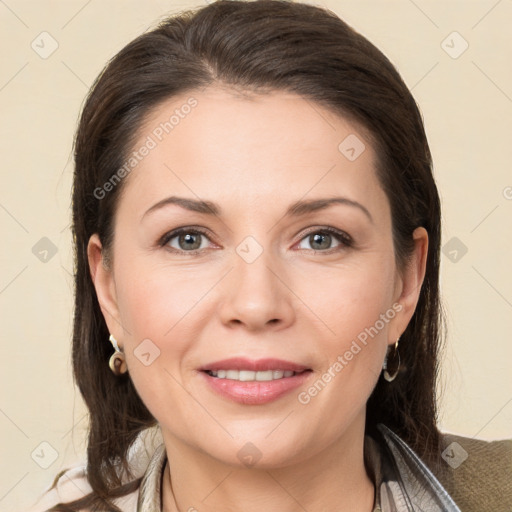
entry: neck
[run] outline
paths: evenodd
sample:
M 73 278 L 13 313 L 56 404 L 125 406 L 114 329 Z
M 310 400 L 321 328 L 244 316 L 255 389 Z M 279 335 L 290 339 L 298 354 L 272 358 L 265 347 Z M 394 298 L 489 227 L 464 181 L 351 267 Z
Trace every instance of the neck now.
M 288 512 L 319 512 L 327 510 L 358 512 L 372 512 L 374 502 L 374 484 L 366 472 L 363 455 L 364 428 L 362 432 L 347 433 L 311 457 L 290 466 L 264 469 L 242 467 L 226 464 L 194 449 L 189 445 L 181 444 L 164 433 L 164 441 L 168 457 L 164 475 L 162 494 L 164 512 L 241 512 L 259 512 L 266 509 Z

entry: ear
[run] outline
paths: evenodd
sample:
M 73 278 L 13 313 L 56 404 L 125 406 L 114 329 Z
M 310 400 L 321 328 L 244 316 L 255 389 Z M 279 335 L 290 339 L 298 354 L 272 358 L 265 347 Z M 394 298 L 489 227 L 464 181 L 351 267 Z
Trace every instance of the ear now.
M 113 269 L 107 267 L 102 250 L 102 245 L 97 232 L 90 237 L 88 244 L 87 251 L 90 273 L 96 292 L 101 310 L 110 333 L 119 341 L 123 339 L 124 331 L 122 327 L 119 313 Z M 119 343 L 120 348 L 122 343 Z
M 420 294 L 425 275 L 428 250 L 428 232 L 422 227 L 418 227 L 413 231 L 414 250 L 410 257 L 397 282 L 395 293 L 395 303 L 399 303 L 402 308 L 396 316 L 392 331 L 392 339 L 389 340 L 389 345 L 394 344 L 397 338 L 404 332 L 414 313 Z

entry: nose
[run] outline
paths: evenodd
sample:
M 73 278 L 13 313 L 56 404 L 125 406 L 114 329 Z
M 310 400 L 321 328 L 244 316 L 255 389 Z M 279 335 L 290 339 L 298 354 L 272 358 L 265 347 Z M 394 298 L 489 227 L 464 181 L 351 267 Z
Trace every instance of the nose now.
M 238 254 L 234 254 L 234 267 L 224 281 L 220 311 L 220 316 L 224 325 L 233 328 L 238 325 L 243 325 L 248 331 L 259 331 L 271 328 L 277 330 L 285 328 L 295 320 L 295 313 L 292 301 L 294 296 L 287 284 L 286 272 L 276 259 L 271 256 L 269 251 L 264 251 L 255 261 L 249 262 Z

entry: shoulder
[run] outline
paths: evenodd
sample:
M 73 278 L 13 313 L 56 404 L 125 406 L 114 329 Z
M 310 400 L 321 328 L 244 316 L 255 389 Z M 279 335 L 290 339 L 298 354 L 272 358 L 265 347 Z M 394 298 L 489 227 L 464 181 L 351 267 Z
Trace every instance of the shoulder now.
M 69 468 L 63 470 L 58 473 L 48 487 L 44 489 L 38 500 L 27 512 L 45 512 L 52 507 L 60 503 L 64 503 L 83 498 L 93 490 L 87 478 L 87 463 L 82 461 Z M 158 425 L 141 432 L 127 453 L 127 459 L 131 472 L 132 477 L 136 478 L 143 477 L 147 472 L 151 458 L 156 450 L 164 442 Z M 139 489 L 136 490 L 126 495 L 116 498 L 113 502 L 122 510 L 128 512 L 136 512 Z M 124 484 L 132 480 L 123 475 L 122 480 Z M 86 508 L 80 512 L 88 512 Z
M 489 441 L 448 433 L 441 433 L 441 449 L 442 465 L 436 475 L 444 487 L 461 509 L 468 512 L 485 510 L 506 511 L 512 510 L 512 439 Z

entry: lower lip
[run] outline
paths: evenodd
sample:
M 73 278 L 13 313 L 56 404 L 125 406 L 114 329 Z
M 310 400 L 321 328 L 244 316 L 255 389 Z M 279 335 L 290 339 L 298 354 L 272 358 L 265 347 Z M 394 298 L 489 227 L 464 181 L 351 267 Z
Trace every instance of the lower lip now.
M 258 405 L 271 402 L 301 386 L 311 375 L 313 371 L 305 371 L 290 377 L 285 377 L 271 381 L 239 381 L 231 379 L 221 378 L 214 377 L 203 371 L 200 372 L 213 390 L 221 395 L 241 404 L 252 405 Z

